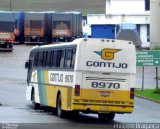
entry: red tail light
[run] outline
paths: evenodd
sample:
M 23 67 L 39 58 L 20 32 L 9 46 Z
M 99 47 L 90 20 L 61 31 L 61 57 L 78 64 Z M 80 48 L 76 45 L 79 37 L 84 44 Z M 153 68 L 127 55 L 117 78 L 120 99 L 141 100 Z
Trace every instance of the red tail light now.
M 75 96 L 80 96 L 80 85 L 75 85 Z
M 9 43 L 13 43 L 14 41 L 13 40 L 9 40 Z
M 134 88 L 130 88 L 130 99 L 134 99 Z

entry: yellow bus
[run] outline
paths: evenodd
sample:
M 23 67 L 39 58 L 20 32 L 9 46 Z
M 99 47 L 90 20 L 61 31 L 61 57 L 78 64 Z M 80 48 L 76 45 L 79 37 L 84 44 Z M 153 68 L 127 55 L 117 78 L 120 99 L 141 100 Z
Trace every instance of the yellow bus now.
M 37 109 L 40 105 L 44 105 L 56 108 L 58 116 L 63 117 L 66 111 L 69 112 L 76 113 L 80 112 L 87 113 L 94 113 L 98 114 L 100 120 L 113 120 L 116 113 L 131 113 L 134 108 L 134 90 L 135 80 L 136 66 L 135 47 L 132 42 L 120 40 L 104 39 L 97 39 L 87 38 L 89 39 L 80 38 L 70 43 L 54 44 L 41 46 L 37 46 L 33 47 L 31 51 L 29 56 L 29 60 L 26 62 L 25 67 L 28 68 L 27 82 L 28 84 L 26 94 L 26 99 L 32 101 L 33 107 Z

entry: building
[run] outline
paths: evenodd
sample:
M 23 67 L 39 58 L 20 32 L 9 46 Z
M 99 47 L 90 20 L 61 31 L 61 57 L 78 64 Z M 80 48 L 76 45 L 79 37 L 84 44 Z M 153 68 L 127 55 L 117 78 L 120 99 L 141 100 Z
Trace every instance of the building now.
M 150 37 L 149 39 L 150 33 L 149 35 L 150 29 L 150 4 L 149 6 L 150 2 L 149 0 L 106 0 L 106 13 L 104 14 L 88 14 L 87 17 L 87 27 L 90 26 L 90 30 L 88 29 L 85 30 L 84 33 L 88 33 L 91 37 L 100 38 L 115 38 L 116 34 L 118 30 L 118 26 L 122 23 L 132 23 L 137 25 L 137 28 L 141 38 L 143 47 L 146 47 L 150 46 Z
M 126 14 L 130 13 L 131 14 L 143 13 L 147 11 L 149 11 L 149 1 L 151 0 L 106 0 L 106 14 L 119 13 Z
M 151 0 L 150 5 L 150 13 L 151 11 L 150 17 L 150 21 L 151 25 L 150 29 L 150 33 L 151 47 L 154 48 L 156 46 L 160 46 L 160 12 L 159 14 L 160 10 L 160 0 Z

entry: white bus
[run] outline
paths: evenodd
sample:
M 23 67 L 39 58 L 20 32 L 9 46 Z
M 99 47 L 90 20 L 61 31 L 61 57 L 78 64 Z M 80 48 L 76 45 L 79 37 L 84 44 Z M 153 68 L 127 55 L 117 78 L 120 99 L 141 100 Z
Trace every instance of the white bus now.
M 80 111 L 86 113 L 97 113 L 101 120 L 113 120 L 116 113 L 132 113 L 134 106 L 134 87 L 135 83 L 136 63 L 136 56 L 135 47 L 132 42 L 119 40 L 103 39 L 85 39 L 81 38 L 69 43 L 47 45 L 41 46 L 37 46 L 32 49 L 29 56 L 29 61 L 26 62 L 26 68 L 28 68 L 27 82 L 28 84 L 26 94 L 26 99 L 32 101 L 34 108 L 38 108 L 40 104 L 56 108 L 58 116 L 63 117 L 66 111 L 70 111 L 73 113 L 77 113 Z

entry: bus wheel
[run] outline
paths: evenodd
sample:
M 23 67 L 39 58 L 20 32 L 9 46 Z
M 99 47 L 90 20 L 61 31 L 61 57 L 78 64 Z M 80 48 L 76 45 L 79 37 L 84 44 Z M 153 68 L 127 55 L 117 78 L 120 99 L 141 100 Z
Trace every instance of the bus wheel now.
M 67 38 L 65 38 L 65 42 L 68 42 Z
M 72 114 L 70 116 L 74 119 L 79 119 L 80 115 L 79 117 L 79 111 L 71 111 L 70 113 Z
M 107 115 L 107 120 L 108 122 L 112 122 L 115 116 L 115 113 L 110 113 L 108 114 Z
M 56 38 L 56 42 L 58 42 L 58 38 Z
M 56 107 L 57 111 L 57 115 L 62 118 L 63 116 L 64 118 L 64 111 L 62 110 L 62 106 L 61 95 L 59 95 L 57 101 L 57 106 Z
M 35 100 L 35 94 L 33 90 L 31 99 L 32 101 L 32 105 L 33 109 L 39 109 L 40 108 L 40 104 L 36 103 Z
M 102 121 L 106 121 L 107 115 L 107 114 L 102 113 L 98 113 L 99 120 Z
M 106 121 L 107 119 L 107 122 L 112 122 L 115 116 L 115 113 L 110 113 L 106 114 L 102 113 L 99 113 L 98 116 L 101 121 Z

